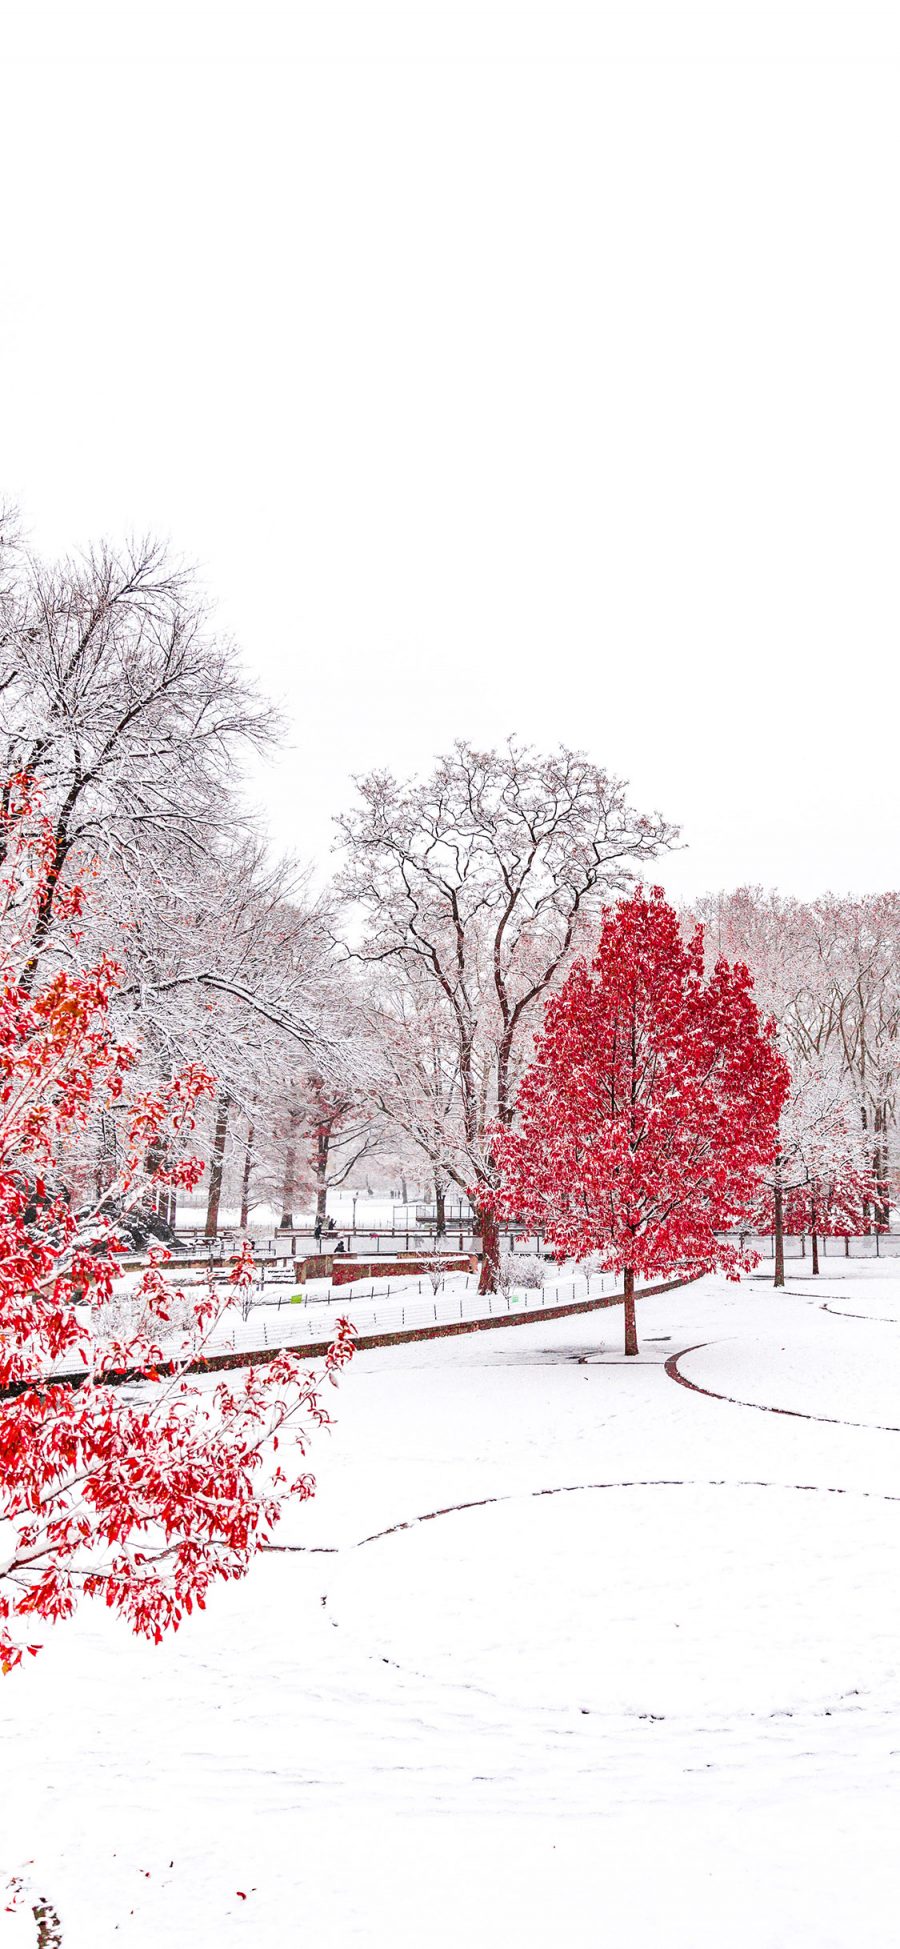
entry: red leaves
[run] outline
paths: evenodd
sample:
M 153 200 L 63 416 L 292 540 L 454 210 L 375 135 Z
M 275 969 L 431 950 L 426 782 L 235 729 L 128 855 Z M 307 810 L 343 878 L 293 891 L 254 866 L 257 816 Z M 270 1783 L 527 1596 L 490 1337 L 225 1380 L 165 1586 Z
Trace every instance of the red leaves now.
M 675 914 L 656 888 L 649 897 L 640 892 L 607 914 L 594 963 L 576 962 L 560 994 L 549 1003 L 534 1062 L 519 1091 L 519 1128 L 494 1133 L 494 1150 L 503 1183 L 494 1203 L 542 1230 L 561 1253 L 602 1252 L 609 1266 L 648 1276 L 683 1268 L 733 1267 L 737 1255 L 717 1243 L 716 1231 L 738 1226 L 749 1210 L 763 1171 L 774 1153 L 778 1118 L 788 1087 L 788 1073 L 774 1045 L 771 1029 L 760 1024 L 747 969 L 720 961 L 707 981 L 703 976 L 702 935 L 683 941 Z
M 305 1432 L 329 1422 L 314 1377 L 289 1352 L 211 1392 L 184 1371 L 223 1306 L 253 1280 L 253 1259 L 245 1246 L 226 1292 L 174 1293 L 166 1280 L 166 1253 L 155 1250 L 132 1295 L 132 1316 L 117 1338 L 98 1344 L 80 1322 L 75 1307 L 111 1300 L 121 1242 L 102 1210 L 82 1215 L 58 1171 L 88 1118 L 124 1097 L 134 1054 L 114 1041 L 108 1012 L 117 972 L 108 960 L 85 974 L 57 973 L 37 995 L 25 992 L 14 979 L 34 902 L 21 888 L 40 887 L 45 851 L 39 812 L 23 798 L 15 831 L 18 854 L 0 889 L 0 1390 L 19 1389 L 0 1401 L 0 1670 L 9 1672 L 38 1647 L 22 1641 L 22 1625 L 32 1615 L 50 1622 L 71 1615 L 83 1595 L 98 1597 L 154 1643 L 204 1600 L 214 1580 L 242 1576 L 291 1494 L 306 1499 L 316 1486 L 303 1465 Z M 215 1087 L 203 1070 L 191 1065 L 166 1090 L 124 1101 L 128 1161 L 104 1196 L 125 1206 L 138 1195 L 145 1151 L 152 1143 L 171 1156 L 177 1139 L 189 1134 L 198 1101 Z M 352 1353 L 352 1329 L 341 1319 L 323 1371 L 333 1383 Z M 76 1362 L 84 1354 L 88 1376 L 78 1388 L 45 1378 L 60 1359 Z M 180 1345 L 161 1346 L 152 1335 L 170 1324 L 176 1304 L 191 1318 Z M 201 1165 L 186 1157 L 158 1173 L 167 1183 L 195 1183 Z M 125 1391 L 103 1384 L 112 1370 L 140 1373 L 141 1385 Z M 279 1467 L 267 1451 L 282 1432 Z

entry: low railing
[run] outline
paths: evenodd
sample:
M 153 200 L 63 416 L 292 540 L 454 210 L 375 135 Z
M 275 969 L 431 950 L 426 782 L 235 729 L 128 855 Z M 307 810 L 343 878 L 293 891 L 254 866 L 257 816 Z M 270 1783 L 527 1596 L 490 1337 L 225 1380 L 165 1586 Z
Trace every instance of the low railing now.
M 877 1258 L 882 1257 L 900 1257 L 900 1231 L 859 1234 L 816 1234 L 819 1257 Z M 728 1233 L 719 1236 L 731 1243 L 748 1245 L 765 1258 L 775 1258 L 775 1239 L 773 1234 L 750 1234 Z M 812 1249 L 812 1234 L 785 1233 L 783 1239 L 784 1257 L 796 1259 L 810 1256 Z
M 439 1237 L 431 1230 L 409 1227 L 404 1230 L 355 1231 L 344 1229 L 316 1240 L 313 1233 L 298 1228 L 291 1232 L 248 1235 L 256 1262 L 275 1266 L 296 1260 L 330 1256 L 339 1250 L 348 1256 L 364 1257 L 367 1261 L 382 1256 L 394 1259 L 400 1250 L 409 1253 L 449 1252 L 476 1253 L 482 1248 L 479 1236 L 470 1230 L 449 1230 Z M 824 1257 L 900 1257 L 900 1231 L 862 1234 L 818 1235 L 818 1251 Z M 178 1234 L 178 1258 L 183 1264 L 221 1264 L 237 1253 L 244 1234 L 224 1231 L 213 1239 L 190 1233 Z M 526 1233 L 523 1227 L 512 1224 L 501 1227 L 501 1248 L 530 1244 L 536 1252 L 551 1257 L 542 1234 Z M 773 1234 L 719 1234 L 730 1243 L 747 1243 L 763 1257 L 774 1258 L 775 1244 Z M 811 1235 L 785 1233 L 784 1248 L 787 1257 L 805 1257 L 811 1250 Z
M 223 1353 L 245 1354 L 274 1349 L 302 1349 L 305 1344 L 320 1344 L 332 1334 L 338 1311 L 348 1314 L 360 1335 L 494 1318 L 505 1314 L 540 1313 L 543 1309 L 615 1291 L 615 1274 L 577 1274 L 549 1281 L 541 1288 L 513 1290 L 506 1294 L 478 1295 L 476 1275 L 467 1275 L 461 1288 L 459 1282 L 435 1292 L 426 1276 L 414 1280 L 366 1281 L 359 1288 L 338 1287 L 299 1302 L 256 1301 L 246 1321 L 235 1319 L 205 1335 L 195 1351 L 210 1359 Z M 184 1338 L 160 1342 L 163 1357 L 183 1359 L 186 1353 Z M 53 1371 L 75 1374 L 70 1356 Z

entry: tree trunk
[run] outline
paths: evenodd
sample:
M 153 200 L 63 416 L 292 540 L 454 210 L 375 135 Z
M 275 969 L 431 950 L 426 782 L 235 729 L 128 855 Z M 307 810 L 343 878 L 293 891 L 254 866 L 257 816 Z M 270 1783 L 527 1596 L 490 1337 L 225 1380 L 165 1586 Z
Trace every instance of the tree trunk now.
M 774 1284 L 775 1288 L 784 1286 L 784 1247 L 783 1224 L 783 1191 L 781 1185 L 777 1185 L 774 1190 L 775 1255 Z
M 627 1266 L 624 1270 L 624 1280 L 625 1352 L 626 1356 L 637 1355 L 639 1351 L 636 1326 L 634 1269 Z
M 103 1112 L 100 1119 L 97 1160 L 95 1176 L 96 1195 L 98 1200 L 102 1198 L 116 1175 L 117 1165 L 117 1142 L 115 1125 L 111 1114 Z
M 479 1228 L 482 1242 L 481 1268 L 478 1291 L 480 1295 L 492 1294 L 498 1290 L 500 1265 L 500 1241 L 497 1217 L 492 1209 L 479 1207 L 480 1224 Z
M 888 1111 L 882 1106 L 875 1113 L 875 1125 L 877 1136 L 875 1160 L 876 1202 L 876 1224 L 888 1230 L 890 1222 L 890 1186 L 888 1140 Z
M 210 1166 L 205 1234 L 208 1239 L 217 1235 L 228 1117 L 230 1101 L 227 1091 L 222 1091 L 218 1099 L 213 1144 L 210 1161 Z
M 438 1238 L 443 1237 L 446 1231 L 446 1223 L 445 1190 L 436 1180 L 435 1185 L 436 1215 L 436 1234 Z
M 810 1213 L 812 1272 L 815 1277 L 819 1274 L 818 1231 L 817 1187 L 813 1187 L 810 1194 Z
M 290 1231 L 294 1226 L 293 1210 L 296 1181 L 296 1156 L 294 1126 L 292 1119 L 285 1155 L 285 1164 L 283 1186 L 282 1212 L 278 1229 Z
M 329 1125 L 323 1125 L 318 1128 L 316 1137 L 316 1220 L 323 1231 L 325 1227 L 327 1214 L 328 1170 L 331 1131 Z
M 869 1199 L 866 1195 L 862 1201 L 862 1230 L 867 1235 L 871 1230 L 870 1215 L 871 1208 Z M 861 1112 L 863 1130 L 868 1134 L 869 1126 L 869 1121 L 865 1104 L 863 1104 Z
M 56 889 L 70 849 L 69 821 L 80 791 L 80 785 L 73 785 L 70 789 L 56 828 L 54 853 L 40 897 L 28 960 L 19 979 L 19 986 L 30 995 L 38 968 L 41 954 L 51 929 Z
M 254 1133 L 253 1123 L 249 1121 L 247 1130 L 242 1177 L 240 1219 L 240 1227 L 242 1232 L 247 1232 L 249 1217 L 249 1195 Z

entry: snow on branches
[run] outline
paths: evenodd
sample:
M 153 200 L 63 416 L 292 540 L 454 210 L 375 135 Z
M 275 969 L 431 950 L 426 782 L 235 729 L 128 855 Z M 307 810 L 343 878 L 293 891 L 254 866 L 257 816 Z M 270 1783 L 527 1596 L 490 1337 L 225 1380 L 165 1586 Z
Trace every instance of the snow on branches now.
M 111 1213 L 128 1209 L 145 1187 L 147 1156 L 163 1157 L 154 1174 L 170 1185 L 195 1186 L 203 1166 L 186 1151 L 198 1104 L 213 1091 L 212 1079 L 193 1065 L 154 1094 L 129 1091 L 135 1052 L 115 1040 L 108 1015 L 118 971 L 109 959 L 76 974 L 38 958 L 37 980 L 21 983 L 52 857 L 52 836 L 26 780 L 14 780 L 2 806 L 4 862 L 0 891 L 0 1668 L 9 1671 L 30 1650 L 35 1621 L 69 1617 L 82 1596 L 100 1596 L 136 1630 L 156 1640 L 205 1598 L 211 1582 L 241 1576 L 275 1524 L 287 1497 L 312 1495 L 315 1481 L 303 1467 L 308 1432 L 329 1422 L 317 1378 L 287 1353 L 220 1386 L 191 1378 L 188 1371 L 224 1308 L 252 1279 L 252 1261 L 245 1247 L 223 1295 L 207 1285 L 191 1296 L 172 1291 L 161 1249 L 138 1277 L 125 1330 L 107 1337 L 91 1329 L 114 1293 L 117 1257 L 124 1248 Z M 114 1113 L 122 1136 L 118 1175 L 94 1204 L 78 1203 L 78 1151 L 92 1116 Z M 341 1320 L 323 1374 L 334 1381 L 352 1352 L 351 1329 Z M 53 1376 L 61 1366 L 79 1377 L 76 1384 Z M 282 1429 L 292 1436 L 274 1459 Z M 173 1314 L 183 1323 L 173 1339 Z
M 493 1131 L 494 1153 L 501 1176 L 497 1207 L 543 1232 L 559 1253 L 599 1252 L 605 1265 L 623 1272 L 626 1298 L 626 1352 L 637 1352 L 633 1297 L 635 1277 L 718 1268 L 735 1273 L 741 1254 L 718 1239 L 717 1232 L 740 1224 L 757 1194 L 762 1173 L 775 1153 L 778 1119 L 790 1082 L 770 1027 L 761 1024 L 746 969 L 719 961 L 704 979 L 702 933 L 685 942 L 660 889 L 640 892 L 606 913 L 594 963 L 575 962 L 559 994 L 549 1002 L 535 1057 L 518 1093 L 519 1127 Z
M 879 1211 L 879 1183 L 871 1167 L 865 1136 L 845 1071 L 830 1052 L 802 1056 L 790 1050 L 791 1093 L 780 1120 L 776 1154 L 763 1179 L 756 1224 L 774 1234 L 774 1285 L 784 1286 L 784 1234 L 809 1234 L 812 1245 L 813 1274 L 819 1273 L 818 1240 L 825 1235 L 860 1234 L 868 1229 L 871 1211 Z

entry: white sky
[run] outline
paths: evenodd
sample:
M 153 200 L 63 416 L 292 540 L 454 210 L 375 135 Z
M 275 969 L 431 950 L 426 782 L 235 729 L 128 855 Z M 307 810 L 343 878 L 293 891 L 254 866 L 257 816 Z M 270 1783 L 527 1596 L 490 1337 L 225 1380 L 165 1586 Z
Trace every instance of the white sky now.
M 801 892 L 896 885 L 900 445 L 900 255 L 898 243 L 900 8 L 853 3 L 575 5 L 573 0 L 414 4 L 68 6 L 6 0 L 3 34 L 0 485 L 22 505 L 35 546 L 48 552 L 105 532 L 160 529 L 196 561 L 260 683 L 284 705 L 291 747 L 256 784 L 277 839 L 307 857 L 324 855 L 352 773 L 376 764 L 416 770 L 456 735 L 572 743 L 631 780 L 636 803 L 681 821 L 689 847 L 658 874 L 676 895 L 753 879 Z

